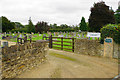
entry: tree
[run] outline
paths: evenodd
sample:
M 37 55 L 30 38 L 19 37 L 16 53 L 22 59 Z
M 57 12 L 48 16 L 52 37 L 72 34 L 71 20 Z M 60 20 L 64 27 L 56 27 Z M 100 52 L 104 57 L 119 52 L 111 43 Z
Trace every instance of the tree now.
M 82 17 L 81 22 L 79 25 L 80 25 L 80 30 L 83 31 L 87 31 L 87 25 L 85 21 L 85 19 L 86 18 Z
M 15 27 L 18 28 L 24 28 L 24 26 L 19 22 L 15 22 Z
M 47 22 L 41 21 L 43 22 L 38 22 L 35 26 L 35 31 L 38 32 L 42 33 L 45 32 L 49 31 L 49 27 Z
M 70 27 L 66 24 L 61 24 L 60 27 L 60 29 L 66 29 Z
M 32 22 L 31 19 L 30 17 L 28 27 L 28 32 L 35 32 L 35 27 Z
M 2 32 L 8 32 L 13 29 L 15 28 L 15 26 L 14 22 L 12 22 L 5 17 L 4 16 L 0 17 L 0 20 L 3 20 L 1 21 L 0 22 L 1 25 L 2 23 Z
M 105 2 L 101 1 L 101 2 L 96 3 L 95 2 L 94 7 L 91 8 L 91 13 L 89 19 L 89 25 L 90 31 L 94 31 L 99 32 L 102 27 L 103 26 L 110 23 L 113 24 L 115 23 L 114 13 L 112 9 L 111 11 L 109 8 L 110 7 L 106 5 Z
M 120 6 L 119 6 L 115 13 L 115 22 L 116 24 L 120 24 Z
M 0 17 L 0 33 L 2 33 L 2 17 Z

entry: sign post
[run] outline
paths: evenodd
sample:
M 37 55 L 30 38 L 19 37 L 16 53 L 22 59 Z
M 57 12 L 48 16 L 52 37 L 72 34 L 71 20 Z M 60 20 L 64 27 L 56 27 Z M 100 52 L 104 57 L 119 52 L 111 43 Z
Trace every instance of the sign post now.
M 107 57 L 112 58 L 113 56 L 113 39 L 109 37 L 107 37 L 104 41 L 104 57 Z

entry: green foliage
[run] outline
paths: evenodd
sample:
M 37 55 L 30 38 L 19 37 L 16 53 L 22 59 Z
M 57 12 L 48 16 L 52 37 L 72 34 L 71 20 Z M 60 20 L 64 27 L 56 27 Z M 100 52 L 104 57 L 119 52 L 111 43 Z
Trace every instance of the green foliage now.
M 102 1 L 102 2 L 95 3 L 94 5 L 95 6 L 91 8 L 91 13 L 89 19 L 89 25 L 90 31 L 94 31 L 99 32 L 103 25 L 104 26 L 108 24 L 114 24 L 115 22 L 114 14 L 113 10 L 111 10 L 110 11 L 109 6 L 106 5 L 105 2 Z
M 120 5 L 116 11 L 114 17 L 115 15 L 115 22 L 116 24 L 120 24 Z
M 74 32 L 76 30 L 72 29 L 51 29 L 48 31 L 53 32 Z
M 38 22 L 35 26 L 35 31 L 38 32 L 42 33 L 45 32 L 49 31 L 49 27 L 47 22 L 41 21 L 43 22 Z
M 115 42 L 120 44 L 120 25 L 118 26 L 119 25 L 109 24 L 107 25 L 102 28 L 101 28 L 100 32 L 101 30 L 101 43 L 103 43 L 105 38 L 108 37 L 114 38 L 113 39 Z
M 0 16 L 0 33 L 2 33 L 2 18 Z
M 28 29 L 29 34 L 31 32 L 35 32 L 35 27 L 32 22 L 30 18 L 29 20 Z
M 72 29 L 74 29 L 74 32 L 78 32 L 79 31 L 79 27 L 77 26 L 76 26 Z
M 18 29 L 13 29 L 11 30 L 12 34 L 14 32 L 22 32 L 20 33 L 24 32 L 29 33 L 29 31 L 25 28 L 20 28 L 22 29 L 16 28 Z
M 19 22 L 15 22 L 15 27 L 18 28 L 24 28 L 24 26 Z
M 83 31 L 87 31 L 87 25 L 85 21 L 85 19 L 86 18 L 82 17 L 80 25 L 80 30 Z
M 5 17 L 1 16 L 3 17 L 0 17 L 2 21 L 0 21 L 1 22 L 0 25 L 2 22 L 2 32 L 8 32 L 13 29 L 15 28 L 15 23 L 10 21 Z

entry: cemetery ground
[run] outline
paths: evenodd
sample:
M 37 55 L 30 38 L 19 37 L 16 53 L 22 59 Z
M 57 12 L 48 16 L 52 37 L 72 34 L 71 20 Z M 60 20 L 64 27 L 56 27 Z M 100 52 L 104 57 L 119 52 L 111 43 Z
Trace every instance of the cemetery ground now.
M 18 78 L 112 78 L 118 75 L 118 63 L 117 59 L 113 59 L 98 57 L 91 56 L 85 55 L 77 54 L 70 52 L 63 51 L 59 50 L 49 49 L 49 52 L 46 57 L 47 57 L 47 58 L 46 62 L 43 63 L 36 67 L 35 67 L 28 71 L 24 72 L 22 73 L 24 74 L 19 75 Z
M 86 37 L 87 33 L 80 33 L 76 32 L 78 33 L 74 32 L 66 33 L 60 32 L 62 33 L 58 33 L 54 34 L 56 33 L 51 33 L 52 36 L 55 37 L 61 37 L 62 36 L 68 38 L 72 38 L 73 37 L 79 39 L 86 38 L 86 39 L 89 37 Z M 51 34 L 47 33 L 40 34 L 36 33 L 32 35 L 32 41 L 42 40 L 43 38 L 43 35 L 46 35 L 46 37 L 50 37 L 48 36 Z M 12 36 L 12 38 L 10 39 L 8 39 L 8 41 L 13 42 L 17 42 L 17 33 L 13 33 L 9 34 L 5 34 L 9 36 L 9 37 Z M 23 38 L 24 34 L 26 34 L 28 39 L 29 40 L 30 40 L 29 37 L 30 34 L 26 33 L 21 33 Z M 59 49 L 54 47 L 61 47 L 61 45 L 54 45 L 53 48 L 55 49 Z M 72 46 L 63 46 L 63 48 L 67 48 L 72 49 Z M 63 41 L 69 41 L 67 42 L 71 41 L 72 42 L 72 39 L 63 39 Z M 72 43 L 67 43 L 63 43 L 63 45 L 72 45 Z M 55 44 L 61 44 L 61 42 L 52 42 Z M 61 41 L 61 39 L 55 39 L 53 40 Z M 68 50 L 64 49 L 66 51 L 70 51 L 72 50 Z M 92 36 L 90 39 L 91 40 L 93 40 Z M 96 40 L 98 40 L 97 38 L 93 38 Z M 2 35 L 0 38 L 1 39 L 2 39 Z M 45 38 L 43 39 L 45 40 L 47 39 Z M 3 35 L 4 35 L 4 34 L 3 33 Z M 84 34 L 84 35 L 83 36 L 83 34 Z M 15 37 L 15 38 L 14 39 L 14 37 Z M 100 40 L 100 37 L 99 39 Z

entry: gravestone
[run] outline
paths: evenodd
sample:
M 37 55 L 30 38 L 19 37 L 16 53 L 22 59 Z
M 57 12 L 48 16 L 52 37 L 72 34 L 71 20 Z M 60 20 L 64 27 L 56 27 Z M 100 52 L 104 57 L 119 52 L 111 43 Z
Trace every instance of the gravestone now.
M 2 42 L 3 46 L 4 47 L 8 47 L 8 42 Z
M 6 36 L 6 31 L 4 34 L 5 38 Z
M 54 35 L 55 37 L 55 33 L 54 31 Z
M 20 33 L 19 38 L 22 38 L 22 34 L 21 35 Z
M 40 36 L 41 36 L 40 32 L 39 35 Z
M 46 34 L 43 35 L 43 41 L 45 37 L 46 39 Z
M 107 37 L 104 41 L 104 57 L 107 57 L 112 58 L 113 56 L 113 39 L 109 37 Z
M 66 39 L 67 37 L 67 33 L 65 37 Z

